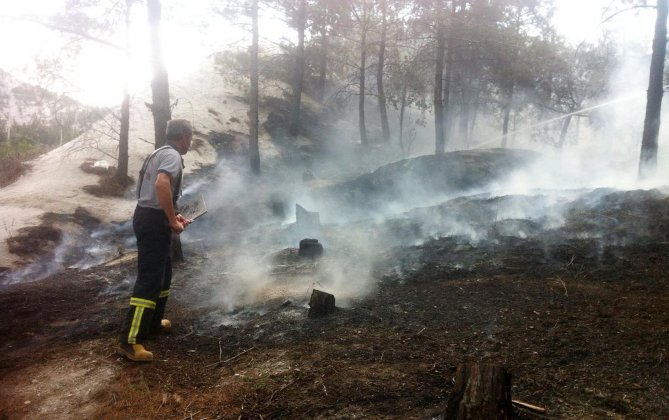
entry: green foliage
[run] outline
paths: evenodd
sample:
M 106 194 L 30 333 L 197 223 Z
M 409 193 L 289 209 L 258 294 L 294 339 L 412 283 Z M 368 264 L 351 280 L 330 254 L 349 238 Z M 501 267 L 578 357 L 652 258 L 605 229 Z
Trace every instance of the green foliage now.
M 227 81 L 244 90 L 248 88 L 249 81 L 248 77 L 249 71 L 249 54 L 245 51 L 228 51 L 223 53 L 219 53 L 215 55 L 214 60 L 217 71 Z M 286 83 L 290 83 L 294 64 L 291 53 L 280 53 L 271 55 L 269 54 L 260 55 L 258 60 L 259 70 L 264 80 L 280 81 Z M 286 46 L 286 50 L 290 49 Z
M 40 146 L 30 143 L 24 140 L 15 143 L 7 144 L 7 143 L 0 145 L 0 159 L 12 157 L 16 157 L 24 159 L 29 159 L 39 154 L 42 149 Z
M 14 124 L 8 131 L 8 122 L 0 119 L 0 158 L 12 156 L 21 158 L 23 161 L 60 145 L 62 136 L 63 145 L 81 134 L 94 122 L 100 119 L 103 111 L 96 108 L 87 110 L 79 111 L 72 110 L 64 111 L 55 119 L 48 121 L 35 117 L 31 122 L 24 124 Z

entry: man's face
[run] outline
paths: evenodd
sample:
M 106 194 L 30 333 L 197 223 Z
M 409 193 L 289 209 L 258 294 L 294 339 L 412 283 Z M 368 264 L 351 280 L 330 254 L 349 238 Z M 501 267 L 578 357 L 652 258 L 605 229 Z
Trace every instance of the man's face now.
M 192 139 L 192 134 L 190 135 L 184 135 L 180 140 L 178 144 L 179 146 L 179 151 L 181 155 L 185 155 L 188 151 L 191 145 Z

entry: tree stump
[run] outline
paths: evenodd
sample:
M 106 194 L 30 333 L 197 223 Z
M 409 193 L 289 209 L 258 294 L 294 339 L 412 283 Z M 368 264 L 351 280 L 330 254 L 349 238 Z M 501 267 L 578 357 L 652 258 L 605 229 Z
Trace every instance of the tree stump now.
M 444 420 L 487 419 L 513 419 L 513 412 L 511 394 L 511 375 L 502 367 L 489 364 L 465 364 L 459 366 L 456 373 L 455 386 L 448 399 Z
M 314 289 L 311 296 L 309 304 L 310 308 L 308 312 L 308 317 L 313 318 L 320 317 L 329 314 L 335 310 L 335 299 L 334 295 Z
M 320 257 L 323 253 L 323 247 L 317 239 L 304 239 L 300 241 L 299 246 L 298 256 L 302 257 L 311 258 L 316 258 Z

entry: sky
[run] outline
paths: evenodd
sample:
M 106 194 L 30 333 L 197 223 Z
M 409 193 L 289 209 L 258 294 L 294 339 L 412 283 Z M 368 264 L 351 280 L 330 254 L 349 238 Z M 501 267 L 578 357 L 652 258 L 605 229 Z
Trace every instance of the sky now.
M 163 0 L 164 9 L 162 30 L 165 62 L 172 81 L 188 73 L 195 71 L 208 54 L 240 42 L 243 30 L 231 24 L 211 10 L 208 2 L 201 0 L 182 1 L 178 0 Z M 44 20 L 61 9 L 65 0 L 0 0 L 0 39 L 11 41 L 0 42 L 0 67 L 30 82 L 34 81 L 34 57 L 54 56 L 63 43 L 53 31 L 19 18 L 28 17 Z M 606 14 L 602 12 L 613 0 L 555 0 L 556 8 L 554 23 L 567 40 L 575 44 L 585 40 L 596 40 L 604 29 L 611 30 L 620 41 L 638 40 L 650 50 L 654 21 L 654 11 L 629 12 L 618 15 L 604 24 L 600 24 Z M 95 105 L 114 105 L 120 103 L 125 77 L 125 58 L 121 53 L 102 46 L 89 43 L 68 75 L 68 83 L 58 89 L 83 102 Z M 131 92 L 149 88 L 150 69 L 144 7 L 139 3 L 133 10 L 133 50 L 129 76 Z M 275 37 L 280 37 L 281 31 L 277 29 Z M 124 42 L 121 38 L 116 40 L 120 45 Z
M 163 18 L 161 30 L 165 63 L 171 79 L 176 79 L 196 69 L 208 54 L 234 44 L 240 40 L 242 32 L 210 9 L 208 2 L 198 1 L 163 0 Z M 34 57 L 38 56 L 47 57 L 56 55 L 63 42 L 56 32 L 21 18 L 27 17 L 44 21 L 63 8 L 64 0 L 0 0 L 0 39 L 13 41 L 0 43 L 0 67 L 30 82 L 33 77 Z M 68 76 L 69 85 L 62 88 L 70 95 L 83 102 L 95 105 L 112 105 L 120 103 L 125 79 L 125 55 L 119 51 L 87 41 L 80 55 Z M 143 3 L 133 6 L 131 40 L 133 51 L 130 61 L 130 92 L 149 87 L 151 74 L 148 30 L 146 26 L 146 12 Z M 121 35 L 112 41 L 118 45 L 123 45 L 125 39 Z
M 611 31 L 617 39 L 622 42 L 631 40 L 644 41 L 650 46 L 653 37 L 655 14 L 654 9 L 644 9 L 632 10 L 612 16 L 615 12 L 629 6 L 620 6 L 620 0 L 554 0 L 556 7 L 553 21 L 559 31 L 564 35 L 567 40 L 576 45 L 583 41 L 594 41 L 605 30 Z

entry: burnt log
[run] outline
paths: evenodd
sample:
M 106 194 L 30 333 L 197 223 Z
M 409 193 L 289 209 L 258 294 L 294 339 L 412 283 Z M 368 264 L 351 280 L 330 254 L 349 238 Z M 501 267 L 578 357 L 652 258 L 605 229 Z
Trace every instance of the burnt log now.
M 444 420 L 489 419 L 513 419 L 513 412 L 511 394 L 511 375 L 502 367 L 490 364 L 475 364 L 460 365 L 457 369 L 454 388 L 449 397 L 444 415 Z
M 316 258 L 320 257 L 323 253 L 323 247 L 317 239 L 302 239 L 299 244 L 298 256 L 306 258 Z
M 315 318 L 324 316 L 335 311 L 335 299 L 334 295 L 314 289 L 311 296 L 309 304 L 310 308 L 308 312 L 308 318 Z

